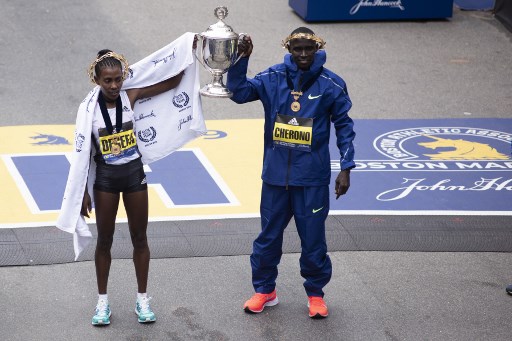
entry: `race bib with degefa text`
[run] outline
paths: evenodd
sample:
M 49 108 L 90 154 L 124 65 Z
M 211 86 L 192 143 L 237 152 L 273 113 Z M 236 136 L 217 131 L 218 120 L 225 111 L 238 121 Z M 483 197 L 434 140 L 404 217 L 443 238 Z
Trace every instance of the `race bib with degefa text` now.
M 118 159 L 128 155 L 132 155 L 135 151 L 137 142 L 133 130 L 129 130 L 118 133 L 99 137 L 99 145 L 102 156 L 105 161 L 110 160 Z

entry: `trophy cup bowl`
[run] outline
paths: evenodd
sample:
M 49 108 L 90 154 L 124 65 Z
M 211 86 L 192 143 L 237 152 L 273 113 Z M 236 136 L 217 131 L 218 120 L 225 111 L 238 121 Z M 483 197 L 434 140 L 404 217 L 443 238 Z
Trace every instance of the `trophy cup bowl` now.
M 217 23 L 209 26 L 207 30 L 197 35 L 197 40 L 196 57 L 206 70 L 212 74 L 213 80 L 200 89 L 200 94 L 204 96 L 210 97 L 229 98 L 233 94 L 227 89 L 223 83 L 223 74 L 233 65 L 239 60 L 241 56 L 237 57 L 238 41 L 245 35 L 235 33 L 229 25 L 225 24 L 223 20 L 227 15 L 228 11 L 226 7 L 222 6 L 215 8 L 214 12 L 215 16 L 219 19 Z

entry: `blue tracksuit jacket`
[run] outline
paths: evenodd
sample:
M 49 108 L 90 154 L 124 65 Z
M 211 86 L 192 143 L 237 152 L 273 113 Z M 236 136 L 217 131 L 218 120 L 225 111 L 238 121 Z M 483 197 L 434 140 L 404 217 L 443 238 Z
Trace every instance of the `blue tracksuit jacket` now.
M 329 185 L 331 177 L 331 169 L 329 147 L 331 121 L 336 131 L 337 143 L 340 153 L 341 170 L 355 167 L 353 140 L 355 136 L 352 119 L 347 115 L 352 105 L 344 81 L 333 72 L 323 67 L 326 60 L 326 52 L 320 49 L 315 55 L 314 61 L 309 71 L 301 71 L 293 61 L 290 54 L 285 55 L 283 63 L 275 65 L 258 74 L 252 80 L 246 77 L 249 58 L 245 57 L 229 69 L 227 77 L 227 86 L 234 94 L 231 99 L 237 103 L 244 103 L 257 100 L 262 102 L 265 113 L 264 142 L 264 154 L 262 180 L 269 184 L 281 186 L 312 186 Z M 274 146 L 272 136 L 274 124 L 278 113 L 280 114 L 314 119 L 312 136 L 311 153 Z M 289 88 L 290 80 L 296 90 L 316 76 L 318 76 L 299 99 L 301 109 L 296 113 L 289 108 L 294 99 Z

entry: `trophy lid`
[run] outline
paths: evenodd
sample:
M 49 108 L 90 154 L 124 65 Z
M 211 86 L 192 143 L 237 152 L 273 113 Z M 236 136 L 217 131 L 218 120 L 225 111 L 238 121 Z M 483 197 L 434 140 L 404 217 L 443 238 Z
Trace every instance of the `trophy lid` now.
M 214 9 L 214 15 L 219 19 L 217 23 L 210 25 L 206 31 L 201 33 L 201 36 L 212 39 L 238 39 L 238 34 L 234 32 L 232 28 L 223 21 L 224 18 L 227 17 L 228 13 L 227 7 L 221 6 Z

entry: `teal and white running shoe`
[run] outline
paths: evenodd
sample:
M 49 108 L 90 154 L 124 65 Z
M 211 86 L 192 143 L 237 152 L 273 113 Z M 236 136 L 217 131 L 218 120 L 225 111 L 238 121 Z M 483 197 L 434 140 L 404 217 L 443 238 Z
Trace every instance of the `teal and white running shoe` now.
M 152 298 L 145 297 L 144 298 L 138 299 L 136 303 L 135 311 L 138 316 L 138 322 L 141 323 L 150 323 L 156 321 L 156 317 L 150 307 L 149 302 Z
M 109 325 L 110 323 L 111 311 L 108 302 L 104 300 L 99 300 L 96 307 L 95 314 L 92 318 L 92 325 Z

